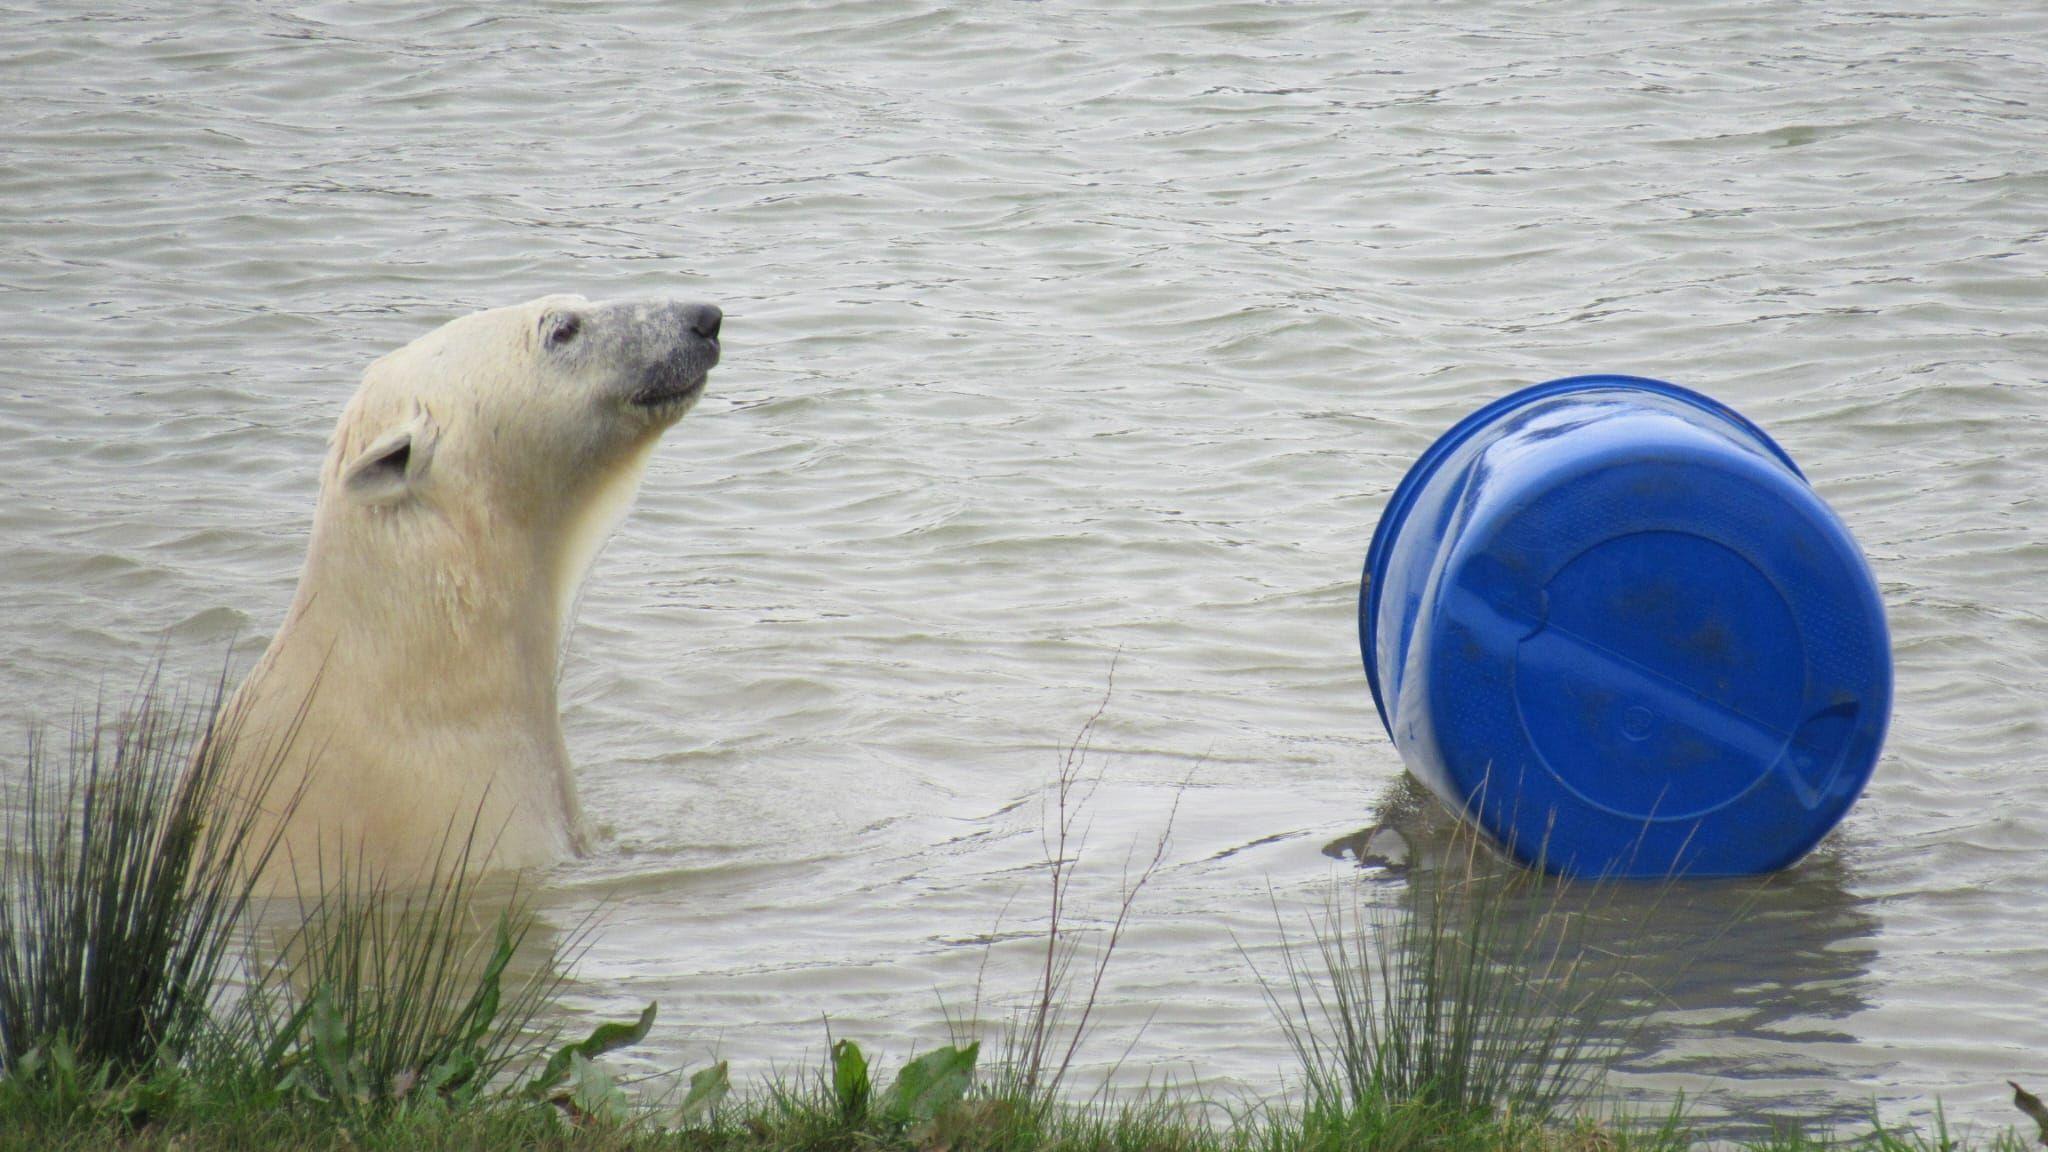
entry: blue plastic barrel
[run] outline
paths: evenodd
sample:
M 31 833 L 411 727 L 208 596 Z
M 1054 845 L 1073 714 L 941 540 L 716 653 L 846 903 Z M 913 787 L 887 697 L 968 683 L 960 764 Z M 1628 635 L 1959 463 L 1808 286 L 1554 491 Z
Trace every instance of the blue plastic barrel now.
M 1859 796 L 1878 759 L 1891 702 L 1891 650 L 1880 597 L 1858 545 L 1783 450 L 1744 417 L 1707 397 L 1657 380 L 1601 374 L 1553 381 L 1506 396 L 1461 421 L 1421 456 L 1388 502 L 1367 554 L 1358 620 L 1364 663 L 1381 718 L 1411 772 L 1518 859 L 1553 871 L 1637 876 L 1754 874 L 1789 866 L 1823 838 Z

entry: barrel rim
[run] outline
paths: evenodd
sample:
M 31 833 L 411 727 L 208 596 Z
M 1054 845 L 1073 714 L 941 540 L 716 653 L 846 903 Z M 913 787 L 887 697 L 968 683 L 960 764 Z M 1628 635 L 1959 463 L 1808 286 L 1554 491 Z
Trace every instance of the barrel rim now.
M 1358 630 L 1362 660 L 1373 699 L 1384 729 L 1394 736 L 1375 660 L 1379 598 L 1387 552 L 1400 532 L 1417 495 L 1452 453 L 1470 438 L 1511 411 L 1545 399 L 1574 392 L 1630 387 L 1675 399 L 1730 422 L 1753 437 L 1804 483 L 1807 478 L 1790 456 L 1761 428 L 1732 408 L 1704 394 L 1657 379 L 1624 374 L 1601 373 L 1561 378 L 1523 388 L 1490 402 L 1459 421 L 1427 448 L 1412 466 L 1387 501 L 1366 553 L 1360 598 Z

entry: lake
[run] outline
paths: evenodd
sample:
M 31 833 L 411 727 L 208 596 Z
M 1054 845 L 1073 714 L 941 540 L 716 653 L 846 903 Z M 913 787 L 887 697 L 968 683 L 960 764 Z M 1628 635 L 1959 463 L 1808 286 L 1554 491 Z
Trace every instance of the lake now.
M 1417 803 L 1372 708 L 1353 632 L 1359 565 L 1384 500 L 1413 458 L 1460 415 L 1520 385 L 1596 370 L 1654 375 L 1712 394 L 1759 422 L 1795 457 L 1868 551 L 1894 629 L 1898 693 L 1887 752 L 1862 802 L 1815 856 L 1771 882 L 1689 886 L 1646 918 L 1659 941 L 1639 973 L 1663 1007 L 1619 1068 L 1617 1090 L 1733 1116 L 1925 1114 L 1939 1096 L 1953 1121 L 2015 1123 L 2005 1078 L 2048 1084 L 2048 186 L 2048 16 L 2026 5 L 1796 3 L 924 3 L 176 4 L 138 0 L 111 10 L 10 4 L 0 17 L 0 506 L 0 746 L 15 766 L 26 727 L 125 693 L 160 651 L 180 676 L 246 669 L 283 617 L 303 554 L 325 438 L 368 361 L 461 313 L 555 291 L 713 299 L 729 316 L 710 395 L 658 450 L 637 507 L 593 570 L 563 677 L 564 721 L 598 846 L 542 883 L 550 924 L 606 909 L 576 990 L 579 1011 L 663 1010 L 641 1063 L 669 1067 L 729 1056 L 742 1079 L 815 1061 L 832 1032 L 899 1059 L 946 1036 L 948 1013 L 999 1019 L 1028 991 L 1045 902 L 1045 787 L 1098 705 L 1076 923 L 1100 929 L 1175 810 L 1171 841 L 1106 974 L 1083 1079 L 1192 1084 L 1223 1098 L 1277 1098 L 1295 1078 L 1256 976 L 1334 891 L 1398 903 L 1404 878 L 1356 861 L 1357 832 Z

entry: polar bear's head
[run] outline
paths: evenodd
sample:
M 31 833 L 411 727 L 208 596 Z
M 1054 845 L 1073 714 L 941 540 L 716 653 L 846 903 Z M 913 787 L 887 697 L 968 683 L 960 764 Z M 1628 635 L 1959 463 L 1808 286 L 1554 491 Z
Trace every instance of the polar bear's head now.
M 379 506 L 510 501 L 552 503 L 581 487 L 602 483 L 622 464 L 632 460 L 694 405 L 719 354 L 720 311 L 709 305 L 656 301 L 590 302 L 578 296 L 558 295 L 462 317 L 374 363 L 337 431 L 322 482 L 329 490 L 356 504 Z
M 459 318 L 373 363 L 337 427 L 324 468 L 310 565 L 333 565 L 352 588 L 371 596 L 383 584 L 408 608 L 421 602 L 405 585 L 425 580 L 471 605 L 542 596 L 565 627 L 574 593 L 595 554 L 630 502 L 647 458 L 661 433 L 692 408 L 719 356 L 720 310 L 710 305 L 663 301 L 590 302 L 580 296 L 557 295 Z

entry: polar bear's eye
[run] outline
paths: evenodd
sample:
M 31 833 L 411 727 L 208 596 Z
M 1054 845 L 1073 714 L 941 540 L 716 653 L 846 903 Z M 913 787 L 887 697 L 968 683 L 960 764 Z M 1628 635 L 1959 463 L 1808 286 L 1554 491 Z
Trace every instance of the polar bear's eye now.
M 581 323 L 579 318 L 573 314 L 555 314 L 543 319 L 544 341 L 547 348 L 551 350 L 562 347 L 574 339 L 580 331 Z

